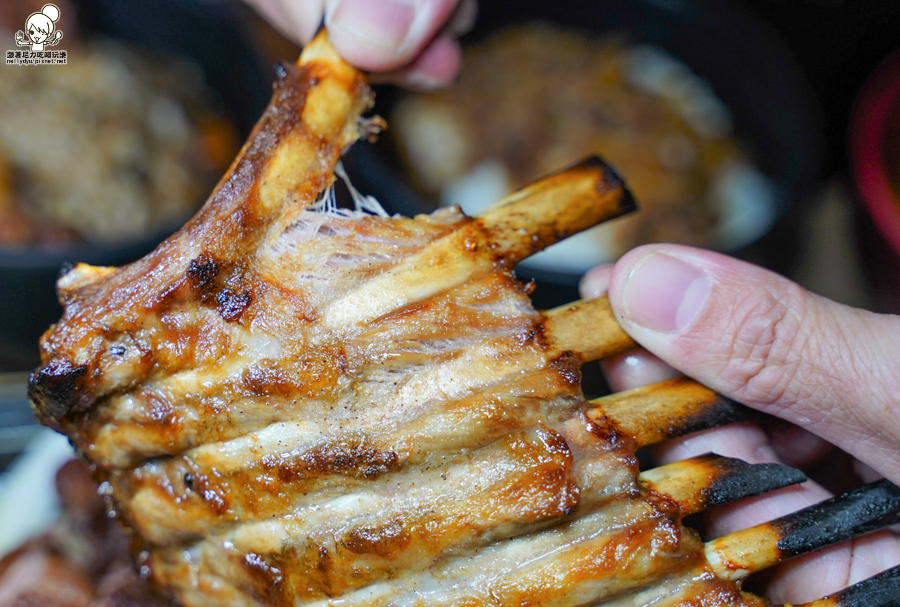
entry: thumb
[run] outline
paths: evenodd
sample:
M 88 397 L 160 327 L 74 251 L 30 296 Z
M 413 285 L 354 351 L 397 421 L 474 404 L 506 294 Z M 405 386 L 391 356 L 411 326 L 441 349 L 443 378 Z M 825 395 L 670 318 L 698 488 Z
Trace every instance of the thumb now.
M 764 269 L 709 251 L 667 244 L 643 246 L 627 254 L 614 267 L 609 286 L 610 302 L 620 324 L 635 340 L 673 367 L 731 398 L 804 427 L 849 452 L 896 483 L 900 481 L 900 317 L 875 314 L 841 305 L 810 293 L 785 278 Z
M 337 49 L 348 61 L 361 68 L 374 71 L 387 71 L 397 69 L 409 63 L 420 54 L 452 16 L 461 0 L 326 0 L 325 22 L 332 41 Z

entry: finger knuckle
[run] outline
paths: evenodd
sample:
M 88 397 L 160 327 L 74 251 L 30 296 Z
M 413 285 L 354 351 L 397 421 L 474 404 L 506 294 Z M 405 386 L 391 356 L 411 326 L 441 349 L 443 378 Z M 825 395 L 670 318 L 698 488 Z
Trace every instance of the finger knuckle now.
M 741 401 L 768 405 L 790 406 L 801 397 L 802 352 L 805 345 L 803 332 L 805 308 L 804 301 L 805 293 L 799 287 L 789 285 L 776 290 L 769 289 L 749 290 L 743 301 L 738 305 L 727 333 L 730 337 L 724 359 L 723 377 L 733 386 L 733 392 Z

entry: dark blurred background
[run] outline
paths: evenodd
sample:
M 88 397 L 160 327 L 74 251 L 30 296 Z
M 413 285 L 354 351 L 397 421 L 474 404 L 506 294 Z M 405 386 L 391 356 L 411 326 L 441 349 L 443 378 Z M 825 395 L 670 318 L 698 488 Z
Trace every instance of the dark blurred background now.
M 823 169 L 824 176 L 847 169 L 847 137 L 849 116 L 855 100 L 865 82 L 880 63 L 893 51 L 900 49 L 900 3 L 889 0 L 745 0 L 744 4 L 759 15 L 783 40 L 808 78 L 821 107 L 826 144 Z
M 900 268 L 896 243 L 892 246 L 874 224 L 851 171 L 850 133 L 854 110 L 868 81 L 868 93 L 880 83 L 872 83 L 873 74 L 900 49 L 900 3 L 887 0 L 744 0 L 743 4 L 761 18 L 782 40 L 805 75 L 819 105 L 824 145 L 818 187 L 810 193 L 811 205 L 803 217 L 806 249 L 791 269 L 790 275 L 812 290 L 842 302 L 882 312 L 900 313 Z M 896 69 L 892 68 L 887 82 L 897 81 Z

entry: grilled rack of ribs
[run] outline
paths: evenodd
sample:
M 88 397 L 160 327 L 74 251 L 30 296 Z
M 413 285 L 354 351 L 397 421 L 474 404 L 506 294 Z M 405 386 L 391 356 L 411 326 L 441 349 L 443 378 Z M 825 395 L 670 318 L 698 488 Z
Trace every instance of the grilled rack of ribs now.
M 743 577 L 790 557 L 898 521 L 900 491 L 885 481 L 789 517 L 705 543 L 680 521 L 686 514 L 804 480 L 801 473 L 780 465 L 753 465 L 712 455 L 640 472 L 634 451 L 642 446 L 739 418 L 742 409 L 690 380 L 679 379 L 586 402 L 580 390 L 580 364 L 635 346 L 616 324 L 604 297 L 538 313 L 511 272 L 517 261 L 573 233 L 634 209 L 623 182 L 602 161 L 591 159 L 525 187 L 473 219 L 452 208 L 413 218 L 335 209 L 329 200 L 335 166 L 346 147 L 378 130 L 379 120 L 361 118 L 374 99 L 362 75 L 339 59 L 323 34 L 306 48 L 297 64 L 281 68 L 270 107 L 206 205 L 184 228 L 145 258 L 122 269 L 75 266 L 57 284 L 65 315 L 42 339 L 43 365 L 31 376 L 30 393 L 41 421 L 65 433 L 90 464 L 112 511 L 134 531 L 139 571 L 189 607 L 288 605 L 646 605 L 762 606 L 770 603 L 739 588 Z M 814 605 L 870 605 L 898 582 L 897 570 Z

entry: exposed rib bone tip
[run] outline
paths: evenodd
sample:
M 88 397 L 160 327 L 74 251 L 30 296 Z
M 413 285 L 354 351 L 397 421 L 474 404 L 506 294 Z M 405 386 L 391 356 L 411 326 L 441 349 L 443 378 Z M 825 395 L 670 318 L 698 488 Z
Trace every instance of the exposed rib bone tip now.
M 741 460 L 729 458 L 720 458 L 716 462 L 722 474 L 708 489 L 705 496 L 706 500 L 706 507 L 713 507 L 729 503 L 736 500 L 758 495 L 792 485 L 803 483 L 807 480 L 803 472 L 785 465 L 772 463 L 760 464 L 749 464 Z
M 807 479 L 801 471 L 779 464 L 750 464 L 738 459 L 724 457 L 712 454 L 702 456 L 666 465 L 641 473 L 641 479 L 653 490 L 679 502 L 684 514 L 692 514 L 710 508 L 803 482 Z
M 707 543 L 706 552 L 707 559 L 717 574 L 728 579 L 736 580 L 790 558 L 856 537 L 900 522 L 900 488 L 883 479 L 768 523 L 727 535 Z
M 885 479 L 858 488 L 852 491 L 772 522 L 782 535 L 777 545 L 784 558 L 788 558 L 880 529 L 900 521 L 900 488 Z
M 655 444 L 664 440 L 748 419 L 748 408 L 725 398 L 693 380 L 686 378 L 677 378 L 595 399 L 591 402 L 597 407 L 587 413 L 593 420 L 606 419 L 612 421 L 621 432 L 633 438 L 639 446 Z
M 632 211 L 636 208 L 634 199 L 625 187 L 620 177 L 604 162 L 596 157 L 591 157 L 568 168 L 540 179 L 512 193 L 485 209 L 478 217 L 484 228 L 498 246 L 497 251 L 512 262 L 516 262 L 576 233 Z
M 572 167 L 597 167 L 602 171 L 603 179 L 603 183 L 607 189 L 621 188 L 622 192 L 622 196 L 619 204 L 623 215 L 637 210 L 638 206 L 637 202 L 630 190 L 627 186 L 625 180 L 620 177 L 616 170 L 597 155 L 593 155 L 586 158 Z
M 625 212 L 621 205 L 624 189 L 619 185 L 611 186 L 605 181 L 609 170 L 603 161 L 596 160 L 540 179 L 500 200 L 473 221 L 461 223 L 458 229 L 430 244 L 392 269 L 390 273 L 380 275 L 333 303 L 323 316 L 324 323 L 330 327 L 353 326 L 373 320 L 505 267 L 511 269 L 518 261 L 567 237 Z
M 61 298 L 78 289 L 101 280 L 114 272 L 117 268 L 113 267 L 99 266 L 93 266 L 83 263 L 78 263 L 73 266 L 67 264 L 61 269 L 60 276 L 56 284 L 57 294 Z
M 605 295 L 598 298 L 579 301 L 544 312 L 544 327 L 550 348 L 549 356 L 554 357 L 568 351 L 573 352 L 584 362 L 608 357 L 634 348 L 637 344 L 624 331 L 615 319 L 608 297 Z

